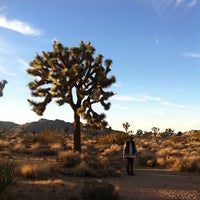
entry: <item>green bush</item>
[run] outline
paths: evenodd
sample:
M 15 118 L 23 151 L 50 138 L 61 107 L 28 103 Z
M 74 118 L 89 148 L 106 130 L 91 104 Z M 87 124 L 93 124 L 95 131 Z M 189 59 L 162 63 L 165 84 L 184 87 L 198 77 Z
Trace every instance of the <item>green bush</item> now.
M 113 185 L 108 183 L 103 183 L 95 181 L 90 183 L 85 183 L 81 192 L 81 193 L 83 200 L 119 200 L 119 196 L 118 193 Z
M 16 172 L 16 164 L 12 162 L 8 162 L 8 161 L 6 162 L 0 162 L 0 196 L 4 193 L 6 189 L 10 187 L 10 186 L 16 182 L 17 175 Z

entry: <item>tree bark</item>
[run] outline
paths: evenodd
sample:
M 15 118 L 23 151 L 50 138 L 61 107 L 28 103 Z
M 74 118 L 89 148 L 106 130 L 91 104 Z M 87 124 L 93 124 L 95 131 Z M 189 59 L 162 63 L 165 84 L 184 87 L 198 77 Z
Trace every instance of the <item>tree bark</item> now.
M 75 151 L 81 152 L 81 140 L 80 133 L 81 135 L 80 130 L 81 132 L 80 125 L 80 116 L 76 113 L 78 112 L 74 111 L 74 151 L 77 152 Z

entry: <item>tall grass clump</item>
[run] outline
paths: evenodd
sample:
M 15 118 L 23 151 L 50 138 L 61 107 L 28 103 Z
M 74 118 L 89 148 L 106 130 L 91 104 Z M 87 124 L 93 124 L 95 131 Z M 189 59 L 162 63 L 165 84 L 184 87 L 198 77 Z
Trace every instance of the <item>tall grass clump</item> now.
M 13 162 L 6 161 L 5 163 L 5 161 L 1 161 L 0 164 L 0 198 L 6 190 L 7 189 L 16 182 L 17 178 L 16 168 L 16 164 Z

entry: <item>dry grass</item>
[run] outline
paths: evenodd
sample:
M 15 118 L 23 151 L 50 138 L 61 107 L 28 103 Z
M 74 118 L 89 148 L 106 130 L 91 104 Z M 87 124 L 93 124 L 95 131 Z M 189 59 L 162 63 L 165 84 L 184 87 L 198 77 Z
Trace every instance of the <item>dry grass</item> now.
M 50 177 L 52 170 L 51 172 L 52 166 L 50 164 L 40 163 L 38 164 L 23 164 L 19 169 L 19 173 L 24 177 L 28 179 L 48 179 L 48 177 Z
M 11 194 L 4 196 L 5 200 L 12 199 L 18 200 L 23 199 L 50 199 L 53 194 L 55 199 L 67 199 L 76 200 L 80 199 L 81 191 L 80 184 L 65 181 L 71 176 L 88 177 L 101 177 L 120 176 L 124 165 L 122 158 L 122 149 L 125 136 L 114 134 L 92 138 L 85 135 L 82 138 L 82 154 L 72 152 L 73 141 L 71 136 L 64 136 L 54 132 L 53 133 L 45 132 L 41 136 L 33 135 L 28 135 L 21 137 L 19 135 L 11 138 L 5 137 L 0 139 L 0 155 L 2 159 L 8 159 L 16 162 L 19 175 L 19 180 L 16 184 L 15 191 Z M 139 137 L 135 139 L 138 151 L 137 164 L 150 167 L 170 169 L 174 171 L 179 171 L 200 172 L 200 147 L 199 134 L 194 137 L 185 137 L 169 139 L 170 138 L 159 138 L 159 145 L 155 141 L 153 137 Z M 46 195 L 44 198 L 43 191 Z M 77 192 L 73 193 L 74 189 Z

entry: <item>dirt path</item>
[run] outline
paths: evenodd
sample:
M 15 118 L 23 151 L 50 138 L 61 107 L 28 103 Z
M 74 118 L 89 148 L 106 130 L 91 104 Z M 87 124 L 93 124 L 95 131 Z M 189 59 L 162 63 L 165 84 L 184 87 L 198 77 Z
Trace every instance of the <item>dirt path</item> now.
M 119 188 L 120 199 L 123 200 L 200 200 L 200 174 L 196 173 L 174 172 L 163 170 L 135 169 L 136 176 L 128 176 L 124 174 L 122 177 L 116 178 L 108 181 L 113 184 Z

